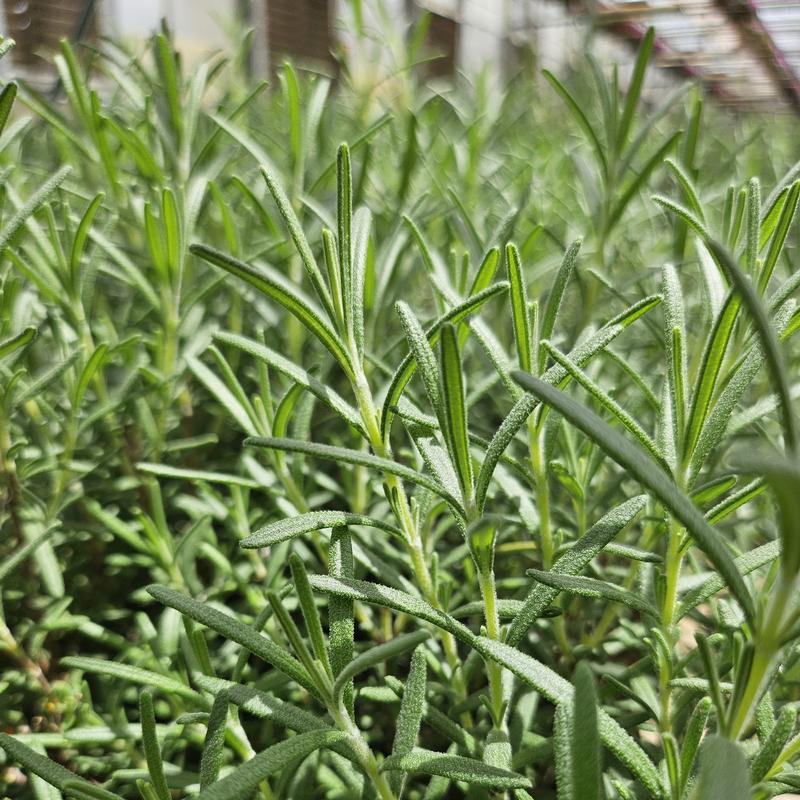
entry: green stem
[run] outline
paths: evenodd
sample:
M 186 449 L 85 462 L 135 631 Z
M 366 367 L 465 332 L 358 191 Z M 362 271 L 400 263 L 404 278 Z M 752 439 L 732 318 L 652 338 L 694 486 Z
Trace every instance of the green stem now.
M 485 609 L 485 618 L 487 634 L 490 639 L 500 642 L 500 622 L 497 607 L 496 585 L 493 570 L 489 570 L 479 573 L 479 585 Z M 504 699 L 503 694 L 503 668 L 491 659 L 486 662 L 492 713 L 494 724 L 497 729 L 502 729 Z
M 331 708 L 331 713 L 339 729 L 348 735 L 355 754 L 362 768 L 371 781 L 380 800 L 396 800 L 396 796 L 392 790 L 384 774 L 380 772 L 377 761 L 369 745 L 358 728 L 344 708 Z
M 532 469 L 534 474 L 537 511 L 539 515 L 540 529 L 540 541 L 542 552 L 542 568 L 546 571 L 551 569 L 554 557 L 554 545 L 551 526 L 549 489 L 547 478 L 547 472 L 544 465 L 539 433 L 530 424 L 529 428 L 530 456 Z
M 422 540 L 413 519 L 409 501 L 402 481 L 392 474 L 384 473 L 383 477 L 388 489 L 396 496 L 396 503 L 392 504 L 395 516 L 401 528 L 411 560 L 415 578 L 424 599 L 437 610 L 444 611 L 435 590 L 426 559 Z M 353 386 L 362 420 L 371 446 L 376 455 L 385 458 L 392 458 L 391 448 L 381 437 L 378 414 L 367 379 L 356 353 L 356 348 L 351 345 L 352 362 L 355 366 Z M 449 666 L 454 687 L 462 700 L 467 698 L 468 692 L 461 670 L 461 662 L 455 640 L 449 632 L 437 631 Z M 462 723 L 472 726 L 471 715 L 467 711 L 462 716 Z

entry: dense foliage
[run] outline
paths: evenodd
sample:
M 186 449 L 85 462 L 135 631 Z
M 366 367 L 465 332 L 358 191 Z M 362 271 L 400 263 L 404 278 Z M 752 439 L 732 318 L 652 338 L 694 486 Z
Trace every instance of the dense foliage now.
M 371 40 L 356 16 L 357 49 L 342 56 L 337 81 L 286 65 L 269 87 L 246 78 L 247 46 L 186 71 L 164 30 L 139 54 L 107 41 L 98 52 L 62 45 L 53 98 L 8 83 L 0 95 L 2 169 L 0 367 L 0 593 L 2 794 L 22 798 L 355 798 L 762 799 L 798 787 L 800 472 L 795 414 L 800 171 L 793 119 L 727 116 L 685 86 L 651 104 L 641 98 L 653 38 L 647 35 L 624 93 L 614 71 L 587 58 L 566 81 L 525 70 L 504 89 L 485 76 L 453 85 L 425 81 L 424 20 L 402 37 Z M 369 58 L 381 49 L 383 73 Z

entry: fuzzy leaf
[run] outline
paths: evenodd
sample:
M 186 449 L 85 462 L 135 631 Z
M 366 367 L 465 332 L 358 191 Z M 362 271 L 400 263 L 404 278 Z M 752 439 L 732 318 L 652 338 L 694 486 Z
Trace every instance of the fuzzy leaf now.
M 46 181 L 13 215 L 0 230 L 0 254 L 6 249 L 12 238 L 28 219 L 56 190 L 64 181 L 71 171 L 71 166 L 63 166 Z
M 425 330 L 425 334 L 431 347 L 437 342 L 440 334 L 441 327 L 447 323 L 457 324 L 468 316 L 476 311 L 487 301 L 508 289 L 508 284 L 504 282 L 499 282 L 456 305 L 440 317 Z M 384 401 L 381 413 L 381 435 L 385 440 L 388 435 L 393 414 L 392 409 L 397 406 L 403 391 L 417 367 L 417 362 L 413 353 L 409 353 L 400 364 L 392 376 Z
M 400 755 L 392 755 L 381 764 L 380 771 L 400 770 L 411 773 L 417 773 L 440 776 L 474 785 L 494 787 L 500 789 L 526 788 L 531 785 L 527 778 L 516 773 L 489 765 L 474 759 L 414 747 L 413 751 Z
M 281 771 L 293 763 L 303 759 L 318 749 L 327 748 L 342 742 L 346 735 L 337 731 L 309 731 L 286 739 L 266 749 L 232 771 L 221 780 L 210 785 L 197 795 L 198 800 L 240 800 L 251 795 L 265 778 Z
M 355 648 L 354 604 L 352 598 L 337 593 L 329 598 L 328 611 L 330 648 L 330 659 L 333 675 L 338 676 L 345 667 L 352 661 Z M 351 581 L 354 574 L 354 564 L 352 538 L 348 528 L 344 526 L 338 526 L 333 529 L 328 554 L 328 565 L 329 581 Z M 344 689 L 344 703 L 349 712 L 353 714 L 353 686 L 350 682 Z M 314 581 L 316 576 L 309 576 L 309 583 L 314 588 L 318 588 Z
M 150 686 L 163 692 L 168 695 L 177 695 L 196 702 L 200 696 L 194 689 L 172 678 L 132 665 L 109 661 L 102 659 L 78 656 L 71 656 L 61 659 L 60 665 L 65 668 L 75 669 L 97 674 L 103 674 L 124 681 L 145 686 Z
M 552 338 L 556 320 L 571 276 L 576 263 L 582 242 L 579 238 L 571 244 L 564 255 L 546 304 L 537 337 L 541 340 L 547 340 Z M 546 361 L 546 354 L 540 351 L 538 368 L 539 373 L 543 372 Z
M 763 780 L 782 752 L 794 730 L 797 719 L 797 710 L 786 704 L 782 709 L 767 739 L 762 744 L 750 766 L 750 776 L 752 783 L 756 784 Z
M 271 546 L 290 539 L 308 532 L 316 531 L 341 525 L 360 525 L 378 529 L 400 536 L 400 530 L 387 522 L 366 516 L 340 511 L 315 511 L 280 520 L 263 527 L 240 541 L 240 546 L 244 548 L 258 548 Z
M 659 614 L 656 608 L 646 600 L 633 592 L 621 588 L 608 582 L 588 577 L 567 575 L 533 569 L 528 569 L 526 573 L 542 583 L 558 590 L 581 595 L 585 597 L 603 599 L 613 603 L 620 603 L 652 617 L 658 619 Z
M 526 371 L 531 371 L 533 347 L 533 336 L 526 287 L 519 253 L 515 245 L 509 243 L 506 247 L 506 259 L 508 276 L 509 280 L 513 327 L 519 367 Z
M 750 800 L 750 784 L 746 760 L 742 750 L 736 743 L 715 735 L 706 739 L 701 750 L 700 759 L 701 767 L 697 796 L 703 800 Z
M 4 733 L 0 733 L 0 747 L 5 751 L 9 758 L 17 762 L 27 770 L 38 776 L 51 785 L 62 791 L 66 789 L 68 785 L 76 785 L 96 791 L 95 796 L 107 800 L 123 800 L 120 796 L 79 778 L 60 764 L 36 752 L 15 738 Z
M 571 782 L 573 797 L 582 800 L 600 800 L 602 773 L 600 739 L 598 729 L 598 700 L 593 676 L 587 662 L 580 661 L 575 671 L 571 748 L 572 778 Z
M 148 689 L 140 692 L 140 717 L 142 729 L 142 737 L 147 765 L 153 789 L 159 800 L 171 800 L 171 795 L 166 781 L 160 747 L 157 736 L 152 697 L 152 693 Z
M 207 722 L 207 729 L 200 764 L 200 787 L 201 791 L 217 781 L 223 753 L 226 725 L 228 718 L 229 700 L 225 691 L 216 694 Z
M 443 430 L 451 461 L 455 468 L 465 506 L 469 507 L 472 501 L 473 485 L 473 477 L 469 443 L 464 384 L 461 361 L 455 328 L 449 323 L 442 327 L 440 342 L 439 377 L 441 388 Z
M 312 285 L 330 320 L 334 320 L 335 316 L 329 290 L 325 283 L 305 234 L 288 198 L 277 180 L 270 166 L 261 163 L 260 170 L 270 191 L 299 254 Z
M 416 745 L 422 718 L 425 711 L 426 671 L 426 659 L 424 647 L 420 645 L 413 653 L 408 677 L 404 686 L 400 709 L 396 724 L 395 734 L 391 756 L 402 756 L 411 752 Z M 403 775 L 392 774 L 389 779 L 393 790 L 398 796 L 402 794 Z

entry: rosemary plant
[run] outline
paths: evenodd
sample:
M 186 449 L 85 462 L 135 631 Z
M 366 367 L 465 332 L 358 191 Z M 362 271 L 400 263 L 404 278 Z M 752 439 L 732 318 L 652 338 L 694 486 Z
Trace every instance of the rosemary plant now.
M 111 42 L 86 53 L 64 43 L 54 60 L 64 95 L 54 101 L 10 82 L 0 92 L 0 152 L 2 161 L 0 375 L 2 747 L 4 795 L 41 800 L 312 798 L 764 800 L 800 788 L 800 735 L 797 731 L 800 625 L 800 435 L 796 414 L 799 164 L 790 121 L 729 117 L 683 86 L 656 108 L 642 101 L 654 35 L 645 36 L 628 85 L 591 57 L 574 83 L 551 75 L 498 88 L 487 75 L 445 87 L 425 83 L 425 17 L 395 47 L 398 74 L 366 77 L 357 55 L 342 53 L 340 82 L 285 64 L 270 87 L 245 79 L 249 40 L 187 72 L 165 28 L 138 53 Z M 353 25 L 363 54 L 372 36 L 353 2 Z

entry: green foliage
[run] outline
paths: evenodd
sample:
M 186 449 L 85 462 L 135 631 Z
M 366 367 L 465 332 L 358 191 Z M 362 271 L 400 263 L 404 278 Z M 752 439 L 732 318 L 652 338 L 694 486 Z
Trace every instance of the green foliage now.
M 342 54 L 337 80 L 286 63 L 269 86 L 248 76 L 249 42 L 188 68 L 164 27 L 141 54 L 106 40 L 96 50 L 63 43 L 54 59 L 63 94 L 55 100 L 12 82 L 0 89 L 0 637 L 1 795 L 13 798 L 205 798 L 551 799 L 762 800 L 799 787 L 796 685 L 800 672 L 800 479 L 796 415 L 799 171 L 794 120 L 732 117 L 680 89 L 652 108 L 646 70 L 657 44 L 647 32 L 628 78 L 592 59 L 564 78 L 524 71 L 502 91 L 485 75 L 455 79 L 445 92 L 424 77 L 426 18 L 402 35 L 371 31 L 360 2 L 351 4 L 357 46 Z M 396 73 L 384 75 L 358 61 L 373 47 L 390 50 Z

